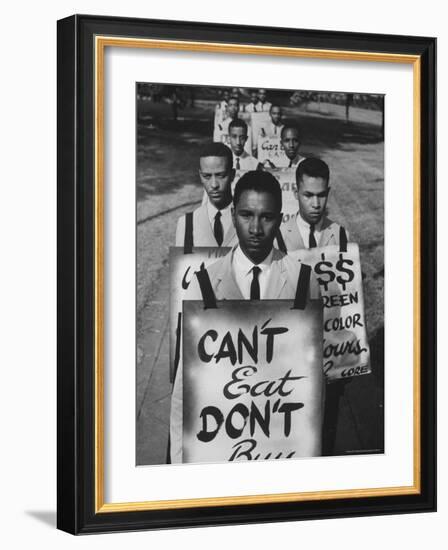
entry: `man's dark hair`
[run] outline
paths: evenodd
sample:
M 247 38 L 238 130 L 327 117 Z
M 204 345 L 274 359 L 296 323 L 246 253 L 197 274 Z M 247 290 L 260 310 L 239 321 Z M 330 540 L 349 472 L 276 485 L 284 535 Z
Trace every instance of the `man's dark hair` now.
M 227 160 L 226 165 L 228 172 L 233 166 L 233 156 L 231 150 L 224 143 L 216 142 L 210 142 L 202 147 L 200 151 L 199 158 L 210 157 L 223 157 Z
M 327 184 L 329 183 L 329 168 L 326 162 L 318 158 L 310 157 L 300 162 L 297 168 L 296 173 L 296 182 L 298 186 L 304 175 L 311 177 L 318 178 L 316 177 L 322 178 L 326 180 Z
M 231 121 L 228 127 L 228 129 L 229 135 L 232 128 L 241 128 L 245 129 L 246 133 L 247 136 L 248 132 L 248 127 L 245 121 L 241 119 L 235 119 Z
M 236 208 L 241 195 L 246 191 L 252 191 L 269 193 L 274 199 L 277 205 L 279 214 L 281 212 L 282 206 L 282 193 L 280 185 L 278 181 L 271 173 L 260 170 L 255 171 L 248 171 L 239 179 L 235 187 L 233 198 L 234 207 Z
M 273 108 L 280 108 L 278 109 L 282 110 L 281 106 L 278 104 L 272 104 L 270 108 L 269 112 L 271 112 Z
M 295 130 L 297 133 L 299 141 L 301 141 L 301 134 L 299 129 L 298 126 L 289 124 L 287 124 L 282 128 L 281 133 L 281 139 L 285 138 L 284 137 L 285 132 L 288 130 Z

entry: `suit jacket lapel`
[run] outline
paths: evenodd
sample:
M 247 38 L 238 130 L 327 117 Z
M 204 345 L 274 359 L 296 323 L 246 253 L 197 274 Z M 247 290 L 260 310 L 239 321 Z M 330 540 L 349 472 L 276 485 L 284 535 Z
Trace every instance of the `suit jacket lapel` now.
M 286 246 L 288 250 L 292 250 L 301 249 L 307 248 L 304 243 L 301 235 L 297 225 L 296 218 L 298 214 L 295 214 L 289 221 L 286 228 L 287 235 L 287 239 Z M 290 244 L 290 246 L 287 245 Z
M 322 247 L 329 245 L 334 237 L 334 225 L 329 219 L 325 217 L 322 224 L 322 230 L 318 245 Z M 334 244 L 336 244 L 338 240 L 334 239 Z
M 235 240 L 236 236 L 236 232 L 233 223 L 231 223 L 230 227 L 229 227 L 224 236 L 224 237 L 222 245 L 224 247 L 228 246 L 232 246 L 234 244 L 233 241 Z
M 194 246 L 209 246 L 211 245 L 207 243 L 215 243 L 211 246 L 217 246 L 216 240 L 208 217 L 208 213 L 206 203 L 197 210 L 198 213 L 196 221 L 196 228 L 194 228 L 194 236 L 197 237 L 194 241 Z
M 215 291 L 217 299 L 244 299 L 244 298 L 234 278 L 232 271 L 232 264 L 233 250 L 224 257 L 221 274 L 217 277 L 217 281 Z

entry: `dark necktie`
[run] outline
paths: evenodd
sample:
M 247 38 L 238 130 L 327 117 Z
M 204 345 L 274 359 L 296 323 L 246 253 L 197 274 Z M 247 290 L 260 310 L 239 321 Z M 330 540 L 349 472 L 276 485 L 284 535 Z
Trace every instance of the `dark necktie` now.
M 254 103 L 254 107 L 252 108 L 254 108 L 254 112 L 257 112 L 256 106 Z
M 250 292 L 250 300 L 260 300 L 260 286 L 258 278 L 259 274 L 261 270 L 258 266 L 254 266 L 252 269 L 253 273 L 253 278 L 251 283 Z
M 236 157 L 236 167 L 235 167 L 238 171 L 240 168 L 240 158 L 238 157 Z
M 293 161 L 291 158 L 289 165 L 289 167 L 292 167 L 293 165 Z
M 217 242 L 218 246 L 221 246 L 223 241 L 223 228 L 221 220 L 221 213 L 222 212 L 218 211 L 215 216 L 214 227 L 214 235 Z
M 317 245 L 314 233 L 315 229 L 315 225 L 310 223 L 309 245 L 309 248 L 316 248 L 317 246 Z

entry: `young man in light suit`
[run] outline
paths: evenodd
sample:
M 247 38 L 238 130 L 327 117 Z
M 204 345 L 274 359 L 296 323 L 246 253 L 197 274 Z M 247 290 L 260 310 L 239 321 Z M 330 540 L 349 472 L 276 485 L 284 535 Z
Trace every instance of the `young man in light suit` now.
M 243 175 L 236 185 L 233 200 L 232 217 L 238 238 L 238 244 L 225 256 L 206 268 L 216 300 L 240 300 L 287 299 L 292 301 L 296 294 L 298 280 L 302 264 L 272 246 L 282 219 L 282 197 L 280 185 L 271 173 L 260 171 L 250 171 Z M 171 403 L 170 432 L 171 462 L 176 463 L 182 462 L 182 368 L 176 374 Z M 198 300 L 203 297 L 196 277 L 191 281 L 187 300 Z M 320 294 L 317 282 L 313 277 L 310 281 L 309 294 L 311 298 L 318 299 Z
M 291 217 L 281 230 L 281 235 L 288 252 L 300 249 L 320 247 L 331 245 L 340 245 L 340 236 L 345 234 L 345 240 L 349 240 L 348 232 L 338 224 L 326 216 L 326 207 L 330 190 L 329 181 L 329 167 L 323 160 L 316 158 L 307 158 L 300 163 L 296 172 L 296 180 L 299 209 L 297 213 Z
M 266 89 L 259 89 L 258 94 L 259 101 L 257 105 L 257 111 L 260 112 L 268 112 L 270 109 L 272 105 L 267 99 Z
M 245 121 L 238 119 L 234 119 L 229 125 L 228 131 L 229 133 L 229 142 L 233 157 L 233 168 L 236 170 L 255 170 L 259 167 L 259 163 L 257 159 L 245 151 L 244 147 L 248 139 L 248 127 Z
M 301 143 L 301 138 L 298 126 L 284 125 L 281 131 L 281 142 L 283 146 L 285 154 L 287 158 L 287 167 L 291 168 L 295 168 L 306 158 L 300 155 L 299 151 Z
M 258 95 L 256 90 L 251 90 L 250 93 L 250 99 L 251 99 L 250 103 L 245 106 L 245 111 L 251 113 L 258 112 L 257 105 L 259 101 Z
M 208 200 L 193 212 L 188 213 L 179 218 L 176 231 L 175 246 L 184 246 L 189 248 L 204 246 L 233 246 L 237 241 L 235 229 L 232 222 L 231 207 L 232 200 L 231 189 L 231 184 L 235 175 L 232 153 L 228 147 L 221 143 L 210 143 L 201 150 L 199 162 L 199 176 L 208 197 Z

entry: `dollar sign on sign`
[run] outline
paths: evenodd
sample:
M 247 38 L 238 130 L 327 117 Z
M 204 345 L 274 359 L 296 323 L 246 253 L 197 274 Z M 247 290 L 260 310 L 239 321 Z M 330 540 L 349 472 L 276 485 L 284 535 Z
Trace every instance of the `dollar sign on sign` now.
M 325 276 L 325 280 L 318 276 L 317 279 L 318 283 L 325 288 L 325 291 L 328 291 L 328 285 L 335 279 L 335 275 L 332 270 L 332 263 L 328 261 L 325 261 L 325 256 L 323 252 L 321 256 L 322 260 L 315 265 L 315 271 L 317 275 Z M 322 268 L 324 267 L 330 268 L 328 270 Z
M 344 263 L 352 266 L 354 262 L 351 260 L 344 258 L 342 252 L 339 256 L 339 259 L 336 264 L 336 269 L 340 272 L 344 274 L 344 276 L 338 275 L 336 278 L 337 282 L 341 285 L 345 292 L 346 284 L 354 279 L 354 273 L 351 269 L 344 267 Z

